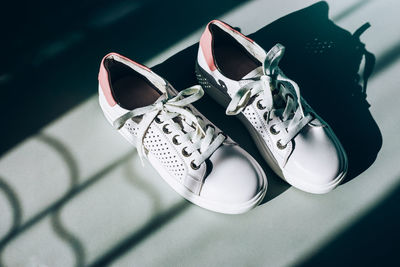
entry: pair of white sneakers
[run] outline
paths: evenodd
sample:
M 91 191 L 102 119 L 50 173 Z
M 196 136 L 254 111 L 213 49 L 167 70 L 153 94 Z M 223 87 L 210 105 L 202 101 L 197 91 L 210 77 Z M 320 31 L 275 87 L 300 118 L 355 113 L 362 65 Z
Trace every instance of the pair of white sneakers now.
M 107 119 L 132 145 L 136 146 L 141 159 L 147 158 L 163 179 L 179 194 L 196 205 L 213 211 L 230 214 L 243 213 L 253 208 L 261 202 L 267 192 L 267 179 L 263 170 L 256 160 L 200 113 L 192 104 L 203 96 L 204 90 L 219 103 L 225 107 L 227 115 L 237 115 L 249 131 L 263 157 L 275 173 L 290 184 L 304 191 L 319 194 L 329 192 L 341 182 L 347 171 L 347 159 L 344 149 L 331 129 L 311 108 L 301 97 L 298 85 L 283 74 L 278 64 L 284 53 L 284 47 L 278 43 L 268 53 L 253 41 L 223 22 L 215 20 L 209 23 L 201 37 L 196 65 L 196 75 L 201 86 L 194 86 L 178 92 L 164 79 L 153 72 L 148 68 L 116 53 L 110 53 L 104 57 L 101 63 L 99 75 L 99 97 L 100 105 Z

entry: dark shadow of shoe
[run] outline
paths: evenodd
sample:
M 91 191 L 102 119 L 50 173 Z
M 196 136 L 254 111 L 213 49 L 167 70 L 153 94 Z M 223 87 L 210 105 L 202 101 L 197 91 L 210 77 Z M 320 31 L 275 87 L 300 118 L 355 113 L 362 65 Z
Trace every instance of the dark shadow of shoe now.
M 370 24 L 365 24 L 352 34 L 333 23 L 328 16 L 328 3 L 320 2 L 284 17 L 263 28 L 250 36 L 266 50 L 278 42 L 286 46 L 286 53 L 281 63 L 281 67 L 287 75 L 299 84 L 303 96 L 315 110 L 332 128 L 340 140 L 348 155 L 349 165 L 348 173 L 345 182 L 350 180 L 362 173 L 374 162 L 382 145 L 382 136 L 377 124 L 369 111 L 370 106 L 366 99 L 366 91 L 367 81 L 374 67 L 375 61 L 374 55 L 367 51 L 364 44 L 360 42 L 359 36 L 368 28 Z M 361 87 L 358 73 L 363 56 L 365 60 L 364 72 L 361 76 L 363 83 Z
M 328 17 L 328 5 L 324 2 L 320 2 L 311 6 L 290 14 L 266 26 L 249 36 L 266 50 L 270 48 L 277 43 L 283 44 L 286 48 L 286 53 L 280 65 L 285 74 L 297 82 L 300 86 L 303 96 L 321 117 L 332 127 L 348 154 L 349 162 L 348 180 L 352 179 L 365 170 L 373 163 L 382 145 L 382 138 L 379 128 L 369 112 L 369 105 L 366 99 L 366 82 L 374 64 L 374 56 L 365 50 L 364 45 L 359 41 L 359 36 L 366 27 L 363 27 L 353 35 L 333 23 Z M 206 94 L 196 105 L 199 109 L 204 114 L 245 149 L 262 165 L 268 177 L 269 187 L 264 204 L 282 193 L 290 187 L 275 175 L 262 158 L 245 128 L 236 118 L 225 115 L 225 110 L 215 102 Z M 197 84 L 194 72 L 194 67 L 197 54 L 198 44 L 195 44 L 176 54 L 152 69 L 167 79 L 179 90 Z M 367 57 L 364 75 L 364 87 L 359 85 L 358 69 L 363 55 Z

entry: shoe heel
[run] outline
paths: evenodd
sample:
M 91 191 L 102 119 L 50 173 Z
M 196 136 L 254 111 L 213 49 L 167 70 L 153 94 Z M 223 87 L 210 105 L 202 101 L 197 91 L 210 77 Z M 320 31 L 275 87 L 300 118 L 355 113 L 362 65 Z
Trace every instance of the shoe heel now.
M 219 89 L 209 82 L 205 75 L 207 75 L 204 70 L 200 67 L 198 63 L 196 61 L 195 68 L 196 77 L 199 83 L 206 93 L 210 95 L 216 102 L 225 108 L 229 105 L 230 99 L 229 95 L 224 93 Z
M 113 119 L 111 114 L 107 111 L 108 109 L 108 105 L 105 100 L 105 98 L 101 89 L 100 84 L 99 86 L 99 103 L 102 111 L 105 117 L 111 126 L 114 127 L 113 123 Z M 129 142 L 134 146 L 136 147 L 137 139 L 129 133 L 129 131 L 124 127 L 120 128 L 122 129 L 118 129 L 118 132 Z

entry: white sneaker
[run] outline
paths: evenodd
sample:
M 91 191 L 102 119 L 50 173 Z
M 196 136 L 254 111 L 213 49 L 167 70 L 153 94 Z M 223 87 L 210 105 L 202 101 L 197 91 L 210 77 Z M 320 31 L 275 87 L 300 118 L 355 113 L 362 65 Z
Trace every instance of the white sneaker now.
M 285 76 L 277 65 L 284 54 L 284 48 L 281 44 L 276 45 L 267 53 L 253 41 L 223 22 L 215 20 L 209 23 L 201 37 L 196 67 L 196 74 L 200 83 L 209 95 L 225 107 L 227 115 L 238 115 L 252 136 L 265 160 L 278 175 L 292 185 L 304 191 L 320 194 L 328 192 L 337 186 L 343 179 L 347 171 L 347 157 L 341 144 L 331 129 L 312 109 L 301 97 L 299 88 L 296 83 Z
M 256 206 L 263 198 L 266 192 L 267 184 L 266 176 L 259 164 L 245 151 L 223 133 L 191 105 L 205 94 L 200 86 L 194 86 L 178 93 L 169 83 L 146 67 L 116 53 L 112 53 L 105 56 L 101 63 L 99 75 L 99 99 L 100 105 L 108 121 L 133 145 L 137 147 L 140 158 L 147 158 L 163 179 L 177 192 L 183 197 L 197 205 L 210 210 L 223 213 L 236 214 L 245 212 Z

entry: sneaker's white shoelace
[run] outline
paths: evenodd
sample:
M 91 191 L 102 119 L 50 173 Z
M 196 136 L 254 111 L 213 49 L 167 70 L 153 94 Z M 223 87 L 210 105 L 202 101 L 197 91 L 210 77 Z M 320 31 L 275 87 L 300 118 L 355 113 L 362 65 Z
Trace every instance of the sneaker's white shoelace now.
M 161 121 L 170 120 L 167 130 L 171 132 L 176 132 L 181 133 L 173 138 L 179 143 L 187 143 L 185 150 L 187 154 L 191 154 L 197 149 L 200 153 L 192 162 L 195 166 L 199 166 L 203 162 L 221 145 L 226 138 L 222 133 L 216 134 L 214 127 L 211 125 L 205 125 L 204 121 L 195 116 L 192 112 L 188 111 L 185 107 L 201 98 L 204 94 L 203 89 L 199 86 L 194 86 L 179 92 L 176 96 L 171 98 L 166 95 L 165 99 L 159 98 L 154 104 L 132 110 L 117 119 L 114 123 L 114 127 L 119 129 L 124 125 L 126 121 L 134 117 L 144 115 L 138 126 L 139 130 L 138 134 L 137 143 L 138 154 L 143 164 L 143 156 L 146 152 L 143 143 L 144 136 L 152 123 L 156 118 Z M 172 119 L 180 118 L 176 120 Z
M 268 115 L 267 122 L 270 118 L 271 111 L 278 115 L 281 119 L 281 122 L 275 124 L 273 128 L 277 131 L 285 130 L 286 134 L 280 139 L 279 143 L 284 146 L 292 140 L 304 126 L 308 124 L 312 119 L 311 114 L 305 114 L 302 106 L 299 86 L 293 81 L 285 76 L 277 66 L 284 53 L 284 46 L 277 44 L 268 52 L 262 67 L 263 73 L 262 75 L 254 78 L 248 83 L 243 86 L 233 95 L 232 99 L 227 108 L 226 115 L 236 115 L 246 108 L 250 99 L 261 94 L 261 103 L 265 108 Z M 273 92 L 281 95 L 286 105 L 284 109 L 276 108 L 274 104 Z M 295 96 L 293 96 L 293 90 L 289 90 L 284 83 L 289 83 L 294 89 Z

